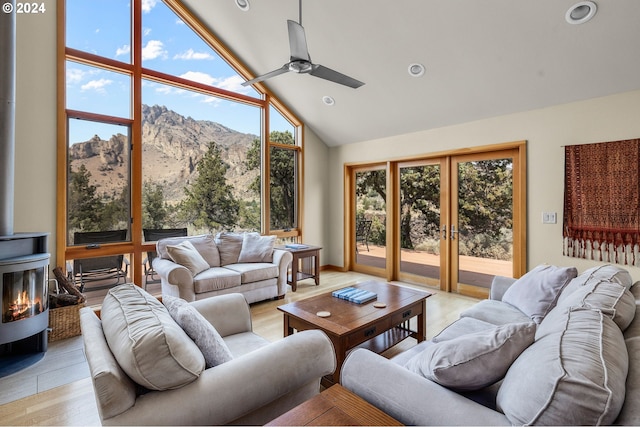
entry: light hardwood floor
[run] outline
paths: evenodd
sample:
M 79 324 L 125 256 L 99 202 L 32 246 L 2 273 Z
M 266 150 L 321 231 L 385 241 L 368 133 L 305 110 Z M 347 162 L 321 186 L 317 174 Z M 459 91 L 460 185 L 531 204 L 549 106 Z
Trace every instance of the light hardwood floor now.
M 46 391 L 0 406 L 0 425 L 64 425 L 68 426 L 83 425 L 100 425 L 99 419 L 90 378 L 86 378 L 57 388 Z M 350 285 L 361 281 L 379 278 L 353 272 L 343 273 L 332 271 L 322 271 L 320 286 L 315 286 L 312 280 L 301 281 L 296 292 L 289 292 L 284 299 L 253 304 L 251 308 L 254 331 L 269 340 L 275 341 L 283 338 L 283 314 L 276 309 L 277 306 Z M 427 299 L 427 339 L 431 338 L 447 325 L 457 319 L 460 312 L 476 303 L 477 299 L 460 295 L 444 293 L 435 289 L 403 284 L 407 286 L 414 287 L 432 292 L 433 296 Z M 390 357 L 414 345 L 416 340 L 409 338 L 388 351 L 383 355 Z

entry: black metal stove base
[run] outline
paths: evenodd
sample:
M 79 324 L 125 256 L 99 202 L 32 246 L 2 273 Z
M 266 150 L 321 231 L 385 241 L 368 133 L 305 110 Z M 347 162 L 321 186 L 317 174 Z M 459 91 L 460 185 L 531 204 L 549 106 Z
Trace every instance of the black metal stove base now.
M 10 343 L 0 345 L 0 378 L 11 375 L 24 369 L 36 363 L 42 359 L 46 353 L 48 342 L 48 334 L 46 329 L 39 333 L 21 340 Z

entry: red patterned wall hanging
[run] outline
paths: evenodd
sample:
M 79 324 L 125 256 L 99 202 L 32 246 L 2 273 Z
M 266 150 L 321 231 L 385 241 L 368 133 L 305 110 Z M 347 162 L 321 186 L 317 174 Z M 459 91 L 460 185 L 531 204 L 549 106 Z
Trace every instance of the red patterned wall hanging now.
M 568 256 L 621 264 L 640 265 L 640 186 L 638 169 L 640 164 L 640 139 L 570 146 L 565 147 L 565 187 L 563 224 L 564 254 Z

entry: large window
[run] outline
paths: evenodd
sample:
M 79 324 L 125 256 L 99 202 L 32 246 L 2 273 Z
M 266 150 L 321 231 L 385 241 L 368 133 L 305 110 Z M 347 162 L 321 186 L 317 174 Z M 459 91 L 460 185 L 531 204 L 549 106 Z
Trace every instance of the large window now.
M 74 277 L 82 273 L 73 270 L 77 260 L 123 255 L 127 279 L 142 285 L 145 252 L 153 249 L 153 243 L 144 241 L 144 229 L 187 228 L 189 234 L 214 233 L 221 231 L 255 231 L 294 239 L 300 237 L 301 170 L 302 146 L 300 121 L 265 90 L 240 86 L 250 74 L 178 1 L 66 0 L 59 14 L 60 61 L 65 70 L 59 77 L 60 91 L 65 100 L 59 119 L 59 231 L 64 238 L 58 238 L 57 254 Z

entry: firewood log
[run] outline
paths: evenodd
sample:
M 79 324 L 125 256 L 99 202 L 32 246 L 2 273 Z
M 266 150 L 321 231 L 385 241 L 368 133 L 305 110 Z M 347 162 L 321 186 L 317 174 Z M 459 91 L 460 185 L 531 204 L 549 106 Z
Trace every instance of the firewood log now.
M 66 307 L 64 306 L 76 305 L 79 303 L 79 299 L 76 295 L 64 294 L 49 294 L 49 308 L 54 309 L 52 308 Z
M 71 295 L 74 295 L 78 297 L 78 303 L 85 302 L 85 298 L 83 294 L 79 291 L 75 285 L 71 282 L 67 278 L 60 267 L 53 268 L 53 272 L 59 284 L 64 289 Z

